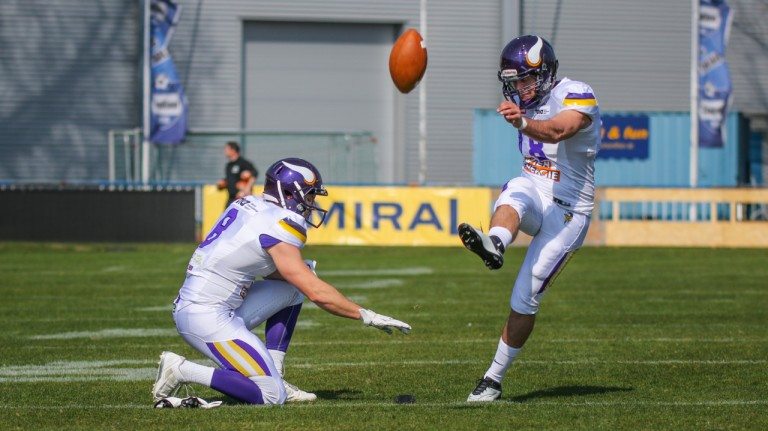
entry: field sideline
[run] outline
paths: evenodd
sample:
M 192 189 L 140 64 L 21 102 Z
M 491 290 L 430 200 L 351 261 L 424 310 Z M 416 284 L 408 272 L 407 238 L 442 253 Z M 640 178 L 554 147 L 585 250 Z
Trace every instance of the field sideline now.
M 413 324 L 411 336 L 389 335 L 352 321 L 334 317 L 306 303 L 286 363 L 286 379 L 320 396 L 316 404 L 263 408 L 241 405 L 224 398 L 226 406 L 213 410 L 152 410 L 149 393 L 159 352 L 166 349 L 197 359 L 202 358 L 176 335 L 169 311 L 194 245 L 76 245 L 0 243 L 0 417 L 0 429 L 307 429 L 717 429 L 768 429 L 768 250 L 585 248 L 578 253 L 545 297 L 533 336 L 505 380 L 503 401 L 487 405 L 470 405 L 463 401 L 492 358 L 508 305 L 511 285 L 524 250 L 510 249 L 503 270 L 489 273 L 475 257 L 462 248 L 307 247 L 304 256 L 318 260 L 318 273 L 361 304 Z M 417 397 L 414 405 L 395 405 L 392 398 L 407 392 Z M 209 389 L 192 388 L 207 400 L 223 398 Z

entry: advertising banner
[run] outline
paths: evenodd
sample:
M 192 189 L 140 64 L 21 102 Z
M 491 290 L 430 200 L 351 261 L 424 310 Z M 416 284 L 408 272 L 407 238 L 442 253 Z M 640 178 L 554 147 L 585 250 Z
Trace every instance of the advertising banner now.
M 329 210 L 324 224 L 319 229 L 309 228 L 307 244 L 327 245 L 410 246 L 462 246 L 456 231 L 458 223 L 465 222 L 488 228 L 492 202 L 491 189 L 476 187 L 467 188 L 437 187 L 374 187 L 328 186 L 329 196 L 317 198 L 317 205 Z M 203 193 L 203 237 L 210 229 L 225 207 L 226 193 L 216 190 L 215 186 L 205 186 Z
M 730 31 L 732 17 L 730 9 L 725 0 L 700 0 L 698 72 L 698 115 L 699 147 L 722 147 L 724 142 L 723 131 L 727 110 L 732 89 L 731 78 L 725 56 L 725 51 Z
M 647 115 L 632 115 L 628 116 L 608 115 L 602 115 L 601 138 L 601 147 L 597 157 L 602 159 L 613 158 L 646 159 L 649 157 L 649 141 L 650 137 L 649 118 Z
M 168 47 L 175 27 L 180 17 L 181 7 L 173 0 L 151 0 L 150 26 L 151 44 L 150 127 L 150 142 L 162 144 L 178 144 L 184 140 L 187 128 L 188 105 L 181 82 L 169 52 Z

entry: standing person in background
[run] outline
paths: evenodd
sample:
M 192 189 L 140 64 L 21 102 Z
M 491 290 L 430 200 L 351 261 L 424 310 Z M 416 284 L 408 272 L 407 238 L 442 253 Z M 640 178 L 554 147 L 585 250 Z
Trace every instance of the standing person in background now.
M 228 199 L 225 207 L 230 205 L 236 199 L 251 195 L 251 190 L 258 176 L 258 171 L 252 163 L 241 156 L 239 144 L 233 141 L 230 141 L 225 144 L 224 153 L 229 162 L 225 165 L 225 178 L 220 180 L 217 185 L 220 190 L 226 188 L 228 192 Z
M 501 381 L 531 333 L 542 296 L 574 253 L 581 247 L 590 223 L 590 216 L 594 206 L 594 161 L 600 145 L 600 114 L 592 87 L 582 82 L 556 77 L 558 64 L 553 47 L 543 38 L 529 34 L 512 40 L 502 51 L 499 78 L 505 98 L 496 111 L 519 132 L 518 147 L 524 157 L 522 173 L 505 184 L 495 205 L 488 234 L 466 223 L 459 225 L 458 232 L 463 245 L 480 257 L 488 268 L 495 270 L 502 267 L 504 252 L 521 230 L 533 237 L 514 284 L 508 317 L 501 334 L 494 360 L 467 400 L 471 402 L 489 402 L 501 397 Z

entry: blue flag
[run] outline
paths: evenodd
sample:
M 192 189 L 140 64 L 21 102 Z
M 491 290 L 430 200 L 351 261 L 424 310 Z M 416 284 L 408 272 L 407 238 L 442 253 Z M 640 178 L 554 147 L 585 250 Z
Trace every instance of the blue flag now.
M 151 0 L 150 32 L 151 36 L 151 66 L 150 141 L 154 143 L 171 144 L 178 144 L 184 140 L 187 129 L 188 104 L 179 77 L 169 52 L 168 47 L 174 29 L 180 17 L 181 7 L 175 0 Z
M 724 123 L 732 89 L 730 73 L 725 57 L 725 51 L 730 31 L 732 17 L 730 9 L 725 0 L 700 0 L 698 74 L 699 78 L 698 87 L 698 111 L 699 147 L 722 147 L 724 143 Z

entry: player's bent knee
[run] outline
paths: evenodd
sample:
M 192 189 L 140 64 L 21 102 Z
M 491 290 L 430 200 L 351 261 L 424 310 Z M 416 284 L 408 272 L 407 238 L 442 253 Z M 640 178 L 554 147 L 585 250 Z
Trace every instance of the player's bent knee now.
M 303 303 L 305 299 L 305 295 L 296 289 L 296 293 L 294 298 L 291 304 L 289 305 L 293 306 L 298 305 Z
M 539 307 L 538 302 L 528 301 L 521 299 L 513 298 L 510 305 L 511 309 L 515 312 L 519 314 L 526 315 L 534 315 L 538 313 Z
M 250 377 L 259 387 L 262 393 L 263 401 L 265 405 L 280 405 L 284 404 L 287 396 L 287 394 L 281 378 L 258 378 Z

